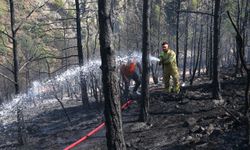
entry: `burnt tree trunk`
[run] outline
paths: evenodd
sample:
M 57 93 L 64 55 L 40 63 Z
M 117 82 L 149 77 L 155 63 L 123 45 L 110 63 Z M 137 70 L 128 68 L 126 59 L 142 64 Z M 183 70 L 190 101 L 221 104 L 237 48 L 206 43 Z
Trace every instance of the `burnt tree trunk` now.
M 232 24 L 237 34 L 236 36 L 236 40 L 237 44 L 239 47 L 239 54 L 240 54 L 239 56 L 244 69 L 246 71 L 247 75 L 247 80 L 245 94 L 245 114 L 247 121 L 247 132 L 248 148 L 250 145 L 250 117 L 249 100 L 249 94 L 250 78 L 250 70 L 247 66 L 247 64 L 243 54 L 244 48 L 244 40 L 239 30 L 236 26 L 231 17 L 229 12 L 227 10 L 227 13 Z
M 143 0 L 143 20 L 142 29 L 143 33 L 142 38 L 142 76 L 142 87 L 141 106 L 139 120 L 145 122 L 149 121 L 148 120 L 148 116 L 149 98 L 149 91 L 148 87 L 149 81 L 149 40 L 148 36 L 149 30 L 148 26 L 149 22 L 149 0 Z
M 117 77 L 116 66 L 115 51 L 111 47 L 111 31 L 110 18 L 111 0 L 98 0 L 98 6 L 99 24 L 100 34 L 99 38 L 100 42 L 100 49 L 102 64 L 101 66 L 102 72 L 103 92 L 105 100 L 105 104 L 104 113 L 105 115 L 107 146 L 109 150 L 124 150 L 126 149 L 122 126 L 121 108 L 120 104 L 119 95 L 118 81 Z
M 215 2 L 214 19 L 214 37 L 213 41 L 214 47 L 213 52 L 213 71 L 212 86 L 213 86 L 212 90 L 212 94 L 214 99 L 221 99 L 220 91 L 219 74 L 219 60 L 218 56 L 219 48 L 220 32 L 219 25 L 219 21 L 220 15 L 219 17 L 220 7 L 220 0 L 216 0 Z
M 209 66 L 209 51 L 210 53 L 209 44 L 209 22 L 206 26 L 206 53 L 205 57 L 206 67 L 206 75 L 209 75 L 209 69 L 210 71 Z M 207 20 L 209 20 L 209 16 L 207 16 Z
M 197 41 L 197 29 L 198 31 L 197 26 L 198 22 L 198 18 L 197 14 L 196 14 L 194 26 L 193 31 L 192 42 L 191 46 L 192 48 L 191 52 L 190 67 L 190 71 L 189 69 L 190 73 L 190 76 L 192 76 L 192 69 L 193 71 L 195 67 L 196 57 L 196 47 L 197 43 L 196 45 Z
M 12 40 L 12 44 L 13 58 L 13 68 L 14 78 L 15 84 L 14 82 L 15 88 L 15 93 L 16 95 L 19 94 L 19 86 L 18 81 L 19 83 L 18 74 L 18 62 L 17 45 L 16 37 L 15 22 L 15 17 L 14 4 L 13 0 L 9 0 L 10 6 L 10 13 L 11 29 L 12 37 L 11 35 Z
M 19 80 L 18 76 L 19 72 L 18 65 L 18 59 L 17 46 L 16 35 L 17 31 L 15 28 L 15 17 L 14 2 L 13 0 L 9 0 L 10 9 L 10 13 L 11 29 L 12 48 L 13 56 L 13 71 L 14 79 L 15 95 L 18 95 L 20 91 L 19 86 Z M 17 107 L 17 119 L 18 135 L 17 139 L 19 144 L 22 145 L 24 145 L 26 141 L 25 136 L 23 131 L 24 127 L 23 115 L 22 111 L 18 105 Z
M 185 82 L 186 78 L 186 71 L 187 57 L 188 43 L 188 32 L 189 18 L 189 14 L 186 14 L 185 27 L 185 39 L 184 48 L 184 52 L 183 67 L 183 82 Z
M 83 58 L 82 41 L 81 28 L 80 11 L 79 4 L 79 0 L 75 0 L 76 10 L 76 17 L 77 33 L 77 44 L 78 56 L 79 66 L 82 67 L 84 63 Z M 80 71 L 80 79 L 81 93 L 81 97 L 83 105 L 83 106 L 88 105 L 89 105 L 89 103 L 87 91 L 86 79 L 84 78 L 83 73 L 84 72 Z
M 201 74 L 201 69 L 203 69 L 203 56 L 202 58 L 203 54 L 203 26 L 201 23 L 201 25 L 200 40 L 198 46 L 199 52 L 200 50 L 200 54 L 199 58 L 200 56 L 199 60 L 198 75 L 199 78 Z
M 213 35 L 214 31 L 212 26 L 213 22 L 213 17 L 211 17 L 210 24 L 210 33 L 209 38 L 210 36 L 209 41 L 209 51 L 210 49 L 209 54 L 209 77 L 211 81 L 213 74 Z M 214 12 L 214 8 L 213 6 L 214 0 L 212 0 L 212 15 Z
M 176 13 L 177 11 L 176 25 L 176 57 L 177 67 L 179 65 L 178 61 L 179 55 L 179 25 L 180 11 L 180 7 L 181 1 L 179 0 L 177 0 L 177 8 L 175 9 L 177 9 Z
M 193 83 L 193 79 L 194 80 L 198 65 L 200 62 L 199 62 L 201 55 L 201 50 L 202 50 L 200 45 L 202 44 L 202 40 L 203 28 L 201 24 L 201 30 L 198 43 L 197 54 L 196 61 L 194 63 L 194 67 L 191 79 L 190 80 L 190 85 L 194 84 Z

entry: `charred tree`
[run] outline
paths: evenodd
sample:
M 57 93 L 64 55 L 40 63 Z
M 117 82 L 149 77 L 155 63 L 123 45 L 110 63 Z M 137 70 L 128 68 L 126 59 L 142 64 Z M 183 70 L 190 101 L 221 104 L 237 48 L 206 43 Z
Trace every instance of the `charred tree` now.
M 210 27 L 209 31 L 210 29 L 209 42 L 209 50 L 210 48 L 209 55 L 209 77 L 211 81 L 213 74 L 213 47 L 214 49 L 213 44 L 213 32 L 214 34 L 213 26 L 212 26 L 214 19 L 213 21 L 213 17 L 211 17 L 210 22 Z M 212 13 L 214 13 L 214 8 L 213 6 L 214 0 L 212 0 Z
M 248 148 L 250 145 L 250 117 L 249 100 L 249 95 L 250 79 L 250 68 L 247 67 L 247 64 L 243 54 L 244 48 L 244 40 L 239 30 L 236 26 L 231 17 L 229 12 L 227 10 L 227 13 L 232 24 L 236 32 L 236 39 L 237 45 L 240 47 L 236 50 L 239 50 L 239 56 L 244 69 L 246 71 L 247 75 L 247 80 L 245 92 L 245 114 L 247 121 L 247 132 Z
M 190 85 L 194 84 L 193 83 L 193 79 L 194 80 L 198 65 L 200 62 L 199 62 L 201 55 L 202 48 L 201 50 L 202 46 L 201 48 L 202 41 L 202 37 L 203 31 L 202 23 L 201 25 L 201 29 L 199 38 L 198 43 L 197 53 L 196 60 L 194 64 L 194 67 L 191 79 L 190 80 Z
M 83 58 L 82 40 L 81 29 L 80 11 L 79 4 L 79 0 L 75 0 L 76 10 L 76 17 L 77 33 L 77 42 L 78 58 L 80 68 L 82 66 L 83 66 L 84 63 Z M 80 79 L 81 93 L 81 97 L 83 105 L 83 106 L 88 105 L 89 105 L 89 103 L 87 91 L 86 79 L 85 78 L 82 71 L 80 71 Z
M 180 13 L 180 7 L 181 1 L 179 0 L 177 0 L 177 8 L 175 9 L 177 9 L 176 13 L 177 11 L 176 26 L 176 59 L 177 67 L 179 65 L 178 61 L 179 55 L 179 27 Z
M 148 120 L 148 116 L 149 98 L 149 91 L 148 87 L 149 81 L 149 36 L 148 38 L 149 30 L 149 1 L 147 0 L 143 0 L 143 20 L 142 29 L 143 33 L 142 38 L 142 76 L 142 90 L 141 102 L 141 106 L 139 120 L 145 122 L 149 121 Z
M 195 17 L 195 22 L 193 26 L 193 33 L 191 47 L 192 47 L 191 52 L 190 66 L 189 73 L 190 71 L 190 76 L 191 76 L 193 72 L 191 71 L 194 70 L 196 62 L 196 53 L 197 37 L 197 32 L 198 28 L 197 30 L 198 22 L 198 18 L 197 13 Z
M 183 82 L 185 82 L 186 78 L 186 71 L 187 57 L 188 43 L 188 32 L 189 18 L 189 14 L 186 14 L 185 27 L 185 39 L 184 48 L 184 52 L 183 67 L 183 75 L 182 79 L 183 77 Z
M 105 104 L 104 113 L 105 115 L 107 146 L 109 150 L 124 150 L 126 149 L 122 126 L 121 109 L 119 97 L 118 82 L 116 70 L 116 66 L 115 51 L 111 47 L 111 26 L 110 22 L 111 2 L 113 0 L 98 0 L 99 29 L 100 33 L 99 37 L 100 43 L 101 62 L 102 60 L 101 68 L 102 72 L 103 92 L 105 100 Z
M 15 17 L 14 4 L 13 0 L 9 0 L 10 6 L 10 15 L 11 19 L 10 17 L 11 25 L 11 31 L 12 37 L 11 35 L 12 43 L 13 59 L 13 68 L 14 78 L 15 84 L 14 82 L 15 88 L 15 93 L 16 95 L 19 94 L 19 86 L 18 81 L 19 83 L 18 74 L 19 70 L 18 69 L 18 62 L 17 45 L 16 37 L 15 24 Z
M 209 51 L 210 53 L 209 45 L 209 22 L 206 26 L 206 45 L 205 43 L 206 47 L 205 45 L 206 49 L 205 61 L 206 65 L 206 75 L 210 74 L 209 73 L 208 71 L 210 70 L 209 67 Z M 209 20 L 209 19 L 208 15 L 206 19 Z
M 20 91 L 19 90 L 19 80 L 18 76 L 19 72 L 18 65 L 18 60 L 17 45 L 16 34 L 17 32 L 15 28 L 15 15 L 14 4 L 13 0 L 9 0 L 10 10 L 11 34 L 12 43 L 13 61 L 13 70 L 14 80 L 15 94 L 18 95 Z M 24 133 L 23 130 L 24 126 L 23 115 L 22 110 L 17 105 L 17 116 L 18 138 L 18 142 L 20 145 L 24 145 L 26 140 L 25 139 Z
M 214 34 L 213 45 L 214 43 L 213 56 L 213 69 L 212 86 L 213 86 L 212 90 L 212 94 L 214 99 L 221 99 L 220 90 L 219 73 L 219 60 L 218 55 L 219 49 L 220 33 L 219 24 L 220 14 L 219 16 L 220 8 L 220 0 L 216 0 L 215 2 L 214 19 L 214 27 L 213 25 Z
M 203 54 L 203 25 L 201 24 L 200 41 L 199 39 L 199 41 L 198 48 L 200 53 L 198 54 L 200 54 L 199 58 L 200 56 L 199 60 L 200 58 L 199 62 L 198 73 L 198 77 L 200 77 L 201 73 L 201 69 L 203 69 L 203 56 L 202 58 Z
M 248 17 L 249 11 L 248 9 L 249 1 L 246 1 L 245 4 L 245 9 L 244 6 L 244 1 L 242 0 L 238 0 L 237 3 L 237 15 L 236 26 L 242 36 L 243 40 L 244 43 L 248 43 L 246 41 L 247 38 L 244 36 L 248 35 L 245 33 L 245 29 L 248 21 L 249 20 Z M 238 43 L 236 43 L 236 47 L 237 51 L 236 52 L 236 58 L 235 75 L 239 74 L 240 72 L 243 77 L 243 64 L 242 64 L 240 59 L 240 55 L 244 55 L 245 51 L 240 51 L 244 54 L 239 54 L 239 52 L 240 52 Z M 244 16 L 242 15 L 240 14 L 244 14 Z M 245 46 L 244 44 L 243 46 Z

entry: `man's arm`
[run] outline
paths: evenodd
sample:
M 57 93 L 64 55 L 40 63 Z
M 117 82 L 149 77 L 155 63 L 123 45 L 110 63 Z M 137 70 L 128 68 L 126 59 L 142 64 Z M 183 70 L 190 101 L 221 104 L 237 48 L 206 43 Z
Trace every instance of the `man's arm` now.
M 158 64 L 161 65 L 162 65 L 164 61 L 163 60 L 163 55 L 165 54 L 161 53 L 160 52 L 159 58 L 160 60 Z

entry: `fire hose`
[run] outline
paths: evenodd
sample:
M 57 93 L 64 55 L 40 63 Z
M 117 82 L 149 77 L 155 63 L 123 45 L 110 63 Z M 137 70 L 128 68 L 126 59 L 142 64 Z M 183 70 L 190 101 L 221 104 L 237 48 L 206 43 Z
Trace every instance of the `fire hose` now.
M 84 141 L 89 137 L 95 134 L 96 133 L 105 126 L 105 122 L 102 122 L 101 124 L 96 127 L 96 128 L 91 131 L 86 135 L 70 145 L 65 148 L 64 150 L 69 150 L 80 144 L 80 143 Z M 125 104 L 122 105 L 121 109 L 123 110 L 127 108 L 128 106 L 132 104 L 132 100 L 128 100 Z

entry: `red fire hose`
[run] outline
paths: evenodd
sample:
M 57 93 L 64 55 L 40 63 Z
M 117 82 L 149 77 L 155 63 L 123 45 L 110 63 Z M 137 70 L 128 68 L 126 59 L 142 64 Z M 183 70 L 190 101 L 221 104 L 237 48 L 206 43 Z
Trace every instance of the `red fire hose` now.
M 105 122 L 101 123 L 101 124 L 91 131 L 86 135 L 80 139 L 68 146 L 63 150 L 69 150 L 73 148 L 85 140 L 89 137 L 96 133 L 97 132 L 105 126 Z M 128 100 L 125 104 L 122 105 L 121 109 L 123 110 L 127 108 L 131 103 L 132 105 L 132 100 Z

